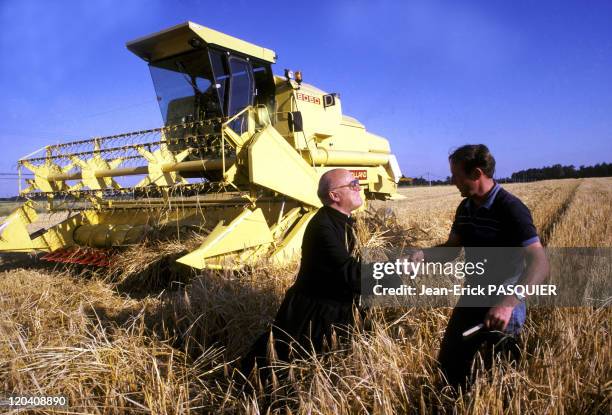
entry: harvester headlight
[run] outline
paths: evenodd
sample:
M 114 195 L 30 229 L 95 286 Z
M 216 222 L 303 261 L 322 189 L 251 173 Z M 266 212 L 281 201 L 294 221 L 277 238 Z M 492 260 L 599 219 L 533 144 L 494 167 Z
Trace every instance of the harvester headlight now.
M 286 79 L 289 80 L 293 80 L 294 78 L 294 73 L 293 71 L 289 69 L 285 69 L 284 71 Z

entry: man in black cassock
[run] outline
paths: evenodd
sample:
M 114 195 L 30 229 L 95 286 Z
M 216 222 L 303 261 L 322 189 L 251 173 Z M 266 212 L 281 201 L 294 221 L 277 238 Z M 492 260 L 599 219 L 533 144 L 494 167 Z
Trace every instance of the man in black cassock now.
M 274 341 L 270 342 L 270 333 L 266 332 L 259 337 L 243 360 L 242 370 L 245 375 L 249 375 L 255 364 L 260 368 L 268 365 L 269 347 L 274 346 L 276 358 L 288 361 L 291 342 L 295 351 L 321 351 L 326 340 L 330 341 L 333 327 L 347 327 L 353 323 L 353 306 L 359 298 L 361 284 L 360 280 L 361 263 L 353 254 L 355 243 L 354 219 L 349 215 L 362 204 L 359 181 L 347 169 L 334 169 L 323 174 L 319 182 L 318 195 L 324 206 L 318 210 L 306 227 L 303 239 L 300 269 L 295 283 L 287 292 L 277 314 L 271 329 Z

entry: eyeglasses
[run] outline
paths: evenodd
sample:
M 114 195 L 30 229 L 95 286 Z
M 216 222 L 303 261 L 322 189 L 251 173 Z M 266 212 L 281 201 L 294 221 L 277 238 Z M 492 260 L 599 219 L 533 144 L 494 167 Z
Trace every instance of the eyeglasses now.
M 330 189 L 330 191 L 336 190 L 342 188 L 347 187 L 351 190 L 356 190 L 354 191 L 360 190 L 361 186 L 360 187 L 359 179 L 355 179 L 353 180 L 347 184 Z

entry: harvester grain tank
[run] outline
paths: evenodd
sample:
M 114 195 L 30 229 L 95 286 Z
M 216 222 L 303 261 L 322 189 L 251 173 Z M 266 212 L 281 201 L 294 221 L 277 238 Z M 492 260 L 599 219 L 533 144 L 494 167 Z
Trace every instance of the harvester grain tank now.
M 33 177 L 24 180 L 19 193 L 29 200 L 0 224 L 0 251 L 44 251 L 49 260 L 105 265 L 108 261 L 105 253 L 154 238 L 181 237 L 190 232 L 201 232 L 206 236 L 201 246 L 177 260 L 194 268 L 237 268 L 264 258 L 282 264 L 294 258 L 299 251 L 305 226 L 320 205 L 316 192 L 318 180 L 325 171 L 337 167 L 348 168 L 360 180 L 364 198 L 382 200 L 397 197 L 396 184 L 401 174 L 387 140 L 368 132 L 360 122 L 343 114 L 339 94 L 328 93 L 302 81 L 302 73 L 285 70 L 284 76 L 273 75 L 275 52 L 191 22 L 187 22 L 128 43 L 127 48 L 148 63 L 164 123 L 161 128 L 49 145 L 19 160 L 20 173 L 25 168 Z M 40 216 L 33 207 L 43 202 L 49 213 Z

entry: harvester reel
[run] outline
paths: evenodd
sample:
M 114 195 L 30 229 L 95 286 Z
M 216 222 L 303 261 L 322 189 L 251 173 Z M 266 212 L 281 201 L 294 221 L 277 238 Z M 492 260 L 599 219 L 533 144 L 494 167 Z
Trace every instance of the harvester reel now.
M 22 165 L 34 173 L 34 179 L 27 179 L 28 187 L 20 192 L 22 194 L 26 194 L 32 191 L 37 190 L 48 193 L 71 190 L 65 181 L 57 181 L 49 180 L 49 177 L 54 175 L 68 173 L 75 166 L 72 164 L 62 167 L 54 163 L 50 160 L 46 160 L 45 163 L 39 166 L 34 165 L 27 161 L 22 161 L 21 164 Z
M 148 162 L 148 175 L 134 187 L 144 187 L 153 184 L 160 186 L 172 186 L 176 184 L 187 184 L 187 180 L 182 177 L 175 171 L 167 172 L 163 170 L 163 165 L 171 164 L 183 161 L 191 152 L 189 148 L 175 155 L 170 151 L 166 142 L 162 142 L 159 149 L 152 152 L 148 151 L 143 147 L 138 147 L 137 150 Z
M 96 170 L 107 170 L 114 169 L 123 163 L 124 159 L 123 157 L 116 158 L 110 161 L 105 160 L 101 154 L 100 143 L 96 140 L 94 144 L 94 152 L 92 157 L 86 160 L 82 160 L 75 155 L 70 155 L 70 161 L 81 168 L 81 178 L 83 185 L 92 190 L 100 190 L 110 188 L 119 189 L 123 188 L 111 177 L 96 177 Z

